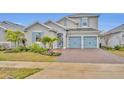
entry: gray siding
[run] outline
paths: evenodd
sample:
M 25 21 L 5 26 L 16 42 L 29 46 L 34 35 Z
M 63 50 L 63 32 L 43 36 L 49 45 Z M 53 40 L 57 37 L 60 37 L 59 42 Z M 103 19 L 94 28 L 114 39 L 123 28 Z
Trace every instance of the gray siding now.
M 32 40 L 32 32 L 39 31 L 43 32 L 44 33 L 44 37 L 45 36 L 55 37 L 56 35 L 57 34 L 53 32 L 43 26 L 39 25 L 41 24 L 37 24 L 33 26 L 26 30 L 28 31 L 25 32 L 25 36 L 27 39 L 27 44 L 28 46 L 32 44 L 33 43 Z
M 5 42 L 6 41 L 5 36 L 5 30 L 1 28 L 0 29 L 0 42 Z

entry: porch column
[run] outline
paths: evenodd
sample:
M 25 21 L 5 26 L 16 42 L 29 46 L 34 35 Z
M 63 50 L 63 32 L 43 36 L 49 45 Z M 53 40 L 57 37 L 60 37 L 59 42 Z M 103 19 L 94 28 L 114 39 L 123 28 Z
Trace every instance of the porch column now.
M 63 49 L 66 49 L 66 45 L 67 41 L 66 38 L 66 34 L 63 34 Z
M 97 48 L 99 48 L 99 37 L 97 35 Z
M 84 48 L 84 36 L 81 36 L 81 48 Z

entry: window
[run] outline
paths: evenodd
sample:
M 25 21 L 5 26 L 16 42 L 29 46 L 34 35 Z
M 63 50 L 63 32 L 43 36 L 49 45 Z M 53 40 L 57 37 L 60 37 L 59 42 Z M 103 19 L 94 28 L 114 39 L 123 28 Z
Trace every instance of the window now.
M 39 32 L 41 31 L 37 32 L 33 32 L 32 35 L 32 40 L 33 42 L 37 42 L 40 37 L 41 39 L 41 37 L 43 34 L 43 32 Z
M 81 21 L 80 26 L 83 27 L 88 27 L 88 18 L 81 18 Z

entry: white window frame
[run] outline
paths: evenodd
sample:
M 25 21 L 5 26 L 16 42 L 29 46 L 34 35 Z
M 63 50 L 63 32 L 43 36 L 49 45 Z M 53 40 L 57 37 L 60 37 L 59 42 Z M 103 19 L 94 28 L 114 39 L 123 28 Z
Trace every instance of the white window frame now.
M 81 18 L 81 22 L 80 27 L 85 28 L 85 27 L 89 27 L 89 23 L 88 18 Z M 83 20 L 86 20 L 86 24 L 88 25 L 84 26 L 83 24 Z
M 44 31 L 32 31 L 38 33 L 42 33 Z M 42 42 L 35 41 L 35 43 L 40 44 Z

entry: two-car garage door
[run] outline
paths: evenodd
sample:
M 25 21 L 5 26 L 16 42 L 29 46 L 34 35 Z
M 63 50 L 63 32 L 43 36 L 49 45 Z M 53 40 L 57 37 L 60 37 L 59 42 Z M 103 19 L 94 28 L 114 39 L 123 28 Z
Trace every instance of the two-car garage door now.
M 83 48 L 97 48 L 97 37 L 95 36 L 85 36 L 82 38 L 79 36 L 74 36 L 76 37 L 72 36 L 74 37 L 69 37 L 69 48 L 82 48 L 82 45 L 83 45 Z M 82 40 L 81 41 L 81 39 L 82 39 Z M 82 43 L 83 43 L 83 44 L 82 44 Z

